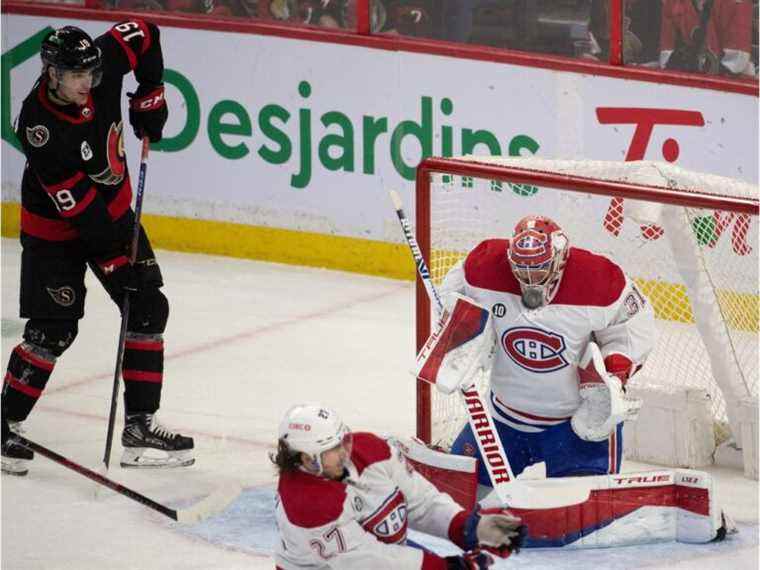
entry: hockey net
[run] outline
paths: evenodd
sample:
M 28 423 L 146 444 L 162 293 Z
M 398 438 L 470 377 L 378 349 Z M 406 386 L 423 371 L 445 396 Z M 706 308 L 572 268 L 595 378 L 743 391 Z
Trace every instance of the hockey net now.
M 601 253 L 616 261 L 648 297 L 655 309 L 658 329 L 657 346 L 632 384 L 669 392 L 686 388 L 702 388 L 709 394 L 709 406 L 718 439 L 738 436 L 739 404 L 758 395 L 758 187 L 727 178 L 687 171 L 670 164 L 645 162 L 559 161 L 533 158 L 467 157 L 451 159 L 429 158 L 418 168 L 416 195 L 416 233 L 434 283 L 439 286 L 448 270 L 481 240 L 491 237 L 509 237 L 516 222 L 526 214 L 548 215 L 558 222 L 570 239 L 571 245 Z M 456 395 L 445 397 L 419 382 L 417 398 L 417 433 L 422 440 L 447 448 L 467 421 Z M 417 289 L 417 344 L 419 349 L 428 337 L 435 316 L 419 279 Z M 487 390 L 487 378 L 479 379 L 479 389 Z

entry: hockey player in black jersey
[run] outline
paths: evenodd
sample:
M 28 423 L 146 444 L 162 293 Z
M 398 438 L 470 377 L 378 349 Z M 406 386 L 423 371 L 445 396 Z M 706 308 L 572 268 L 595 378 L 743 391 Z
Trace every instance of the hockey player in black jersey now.
M 12 350 L 2 392 L 2 414 L 13 430 L 18 430 L 43 392 L 57 360 L 75 340 L 84 309 L 86 268 L 90 268 L 119 307 L 127 291 L 131 295 L 122 372 L 126 415 L 122 438 L 124 467 L 184 466 L 192 464 L 193 439 L 170 431 L 156 421 L 163 378 L 163 334 L 169 314 L 168 300 L 161 291 L 162 277 L 147 234 L 141 227 L 135 265 L 130 263 L 130 245 L 135 217 L 131 207 L 132 191 L 124 149 L 121 103 L 123 77 L 132 70 L 139 87 L 129 95 L 129 121 L 137 137 L 148 136 L 153 143 L 159 141 L 168 115 L 162 79 L 164 70 L 159 31 L 156 25 L 137 19 L 117 24 L 93 41 L 83 30 L 69 25 L 48 34 L 41 45 L 42 74 L 23 103 L 15 131 L 27 160 L 22 182 L 20 316 L 27 319 L 22 342 Z M 3 438 L 2 471 L 23 476 L 32 454 Z M 158 449 L 163 453 L 146 455 L 146 449 Z

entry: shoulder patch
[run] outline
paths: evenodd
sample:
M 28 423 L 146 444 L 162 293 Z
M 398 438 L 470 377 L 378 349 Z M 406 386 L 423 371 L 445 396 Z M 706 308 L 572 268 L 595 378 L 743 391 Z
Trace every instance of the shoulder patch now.
M 509 240 L 503 239 L 489 239 L 482 242 L 469 253 L 464 263 L 465 281 L 470 285 L 474 287 L 519 295 L 520 291 L 519 283 L 512 273 L 507 257 L 507 251 L 509 247 Z
M 579 248 L 571 247 L 566 268 L 556 295 L 551 304 L 582 305 L 605 307 L 611 305 L 620 298 L 626 283 L 626 278 L 621 268 L 611 260 L 604 256 Z
M 283 508 L 290 522 L 302 528 L 312 528 L 322 526 L 337 520 L 343 511 L 345 501 L 347 496 L 345 483 L 320 477 L 299 471 L 281 474 L 278 484 L 278 490 Z
M 26 133 L 27 139 L 32 146 L 38 148 L 44 146 L 49 141 L 50 135 L 48 128 L 43 125 L 36 125 L 35 127 L 26 127 Z
M 360 476 L 365 469 L 375 463 L 390 459 L 391 455 L 391 449 L 388 443 L 380 437 L 371 433 L 365 432 L 358 432 L 353 434 L 353 444 L 351 456 L 351 460 L 358 472 Z

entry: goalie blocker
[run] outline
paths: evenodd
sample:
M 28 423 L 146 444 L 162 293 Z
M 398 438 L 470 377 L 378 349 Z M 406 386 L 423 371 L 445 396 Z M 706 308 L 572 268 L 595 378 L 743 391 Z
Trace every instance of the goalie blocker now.
M 481 507 L 508 506 L 528 529 L 522 546 L 530 548 L 565 547 L 570 548 L 594 548 L 666 542 L 705 543 L 725 538 L 726 534 L 736 532 L 735 526 L 716 504 L 712 478 L 705 472 L 683 469 L 622 474 L 537 480 L 521 480 L 516 483 L 530 487 L 538 495 L 545 493 L 557 496 L 557 491 L 566 491 L 569 504 L 542 508 L 518 508 L 500 504 L 494 492 L 481 501 Z M 448 493 L 466 509 L 471 510 L 476 502 L 477 459 L 452 455 L 431 449 L 418 440 L 403 441 L 402 448 L 410 463 L 440 490 Z
M 495 334 L 491 322 L 490 311 L 458 293 L 450 294 L 451 303 L 441 316 L 435 331 L 430 336 L 417 357 L 416 377 L 435 386 L 437 390 L 445 394 L 450 394 L 460 388 L 471 386 L 473 375 L 479 372 L 484 373 L 489 364 L 495 340 Z

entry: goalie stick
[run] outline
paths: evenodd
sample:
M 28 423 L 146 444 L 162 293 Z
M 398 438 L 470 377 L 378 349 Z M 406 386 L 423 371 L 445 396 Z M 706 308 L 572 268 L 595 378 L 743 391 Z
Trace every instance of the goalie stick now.
M 516 505 L 528 507 L 545 507 L 566 505 L 584 501 L 589 497 L 588 489 L 581 486 L 570 486 L 547 492 L 537 493 L 524 485 L 517 483 L 492 418 L 475 384 L 458 387 L 462 402 L 467 412 L 468 420 L 495 492 L 503 505 L 510 506 Z M 413 256 L 420 277 L 438 316 L 443 313 L 443 305 L 433 283 L 426 263 L 403 209 L 403 204 L 397 191 L 389 190 L 390 195 L 405 237 Z
M 471 384 L 467 386 L 460 386 L 459 390 L 463 403 L 468 415 L 468 419 L 493 486 L 499 497 L 506 504 L 512 504 L 511 492 L 504 485 L 514 480 L 514 475 L 504 450 L 492 419 L 475 385 Z M 413 256 L 420 277 L 431 301 L 435 304 L 436 315 L 440 317 L 443 312 L 443 304 L 431 279 L 427 265 L 403 209 L 403 205 L 399 195 L 395 190 L 390 190 L 390 195 L 405 237 Z
M 9 439 L 13 443 L 35 452 L 104 486 L 157 512 L 171 519 L 181 523 L 192 523 L 197 522 L 222 511 L 236 498 L 240 491 L 239 487 L 232 485 L 221 488 L 193 505 L 185 509 L 172 509 L 118 483 L 18 434 L 11 434 Z

